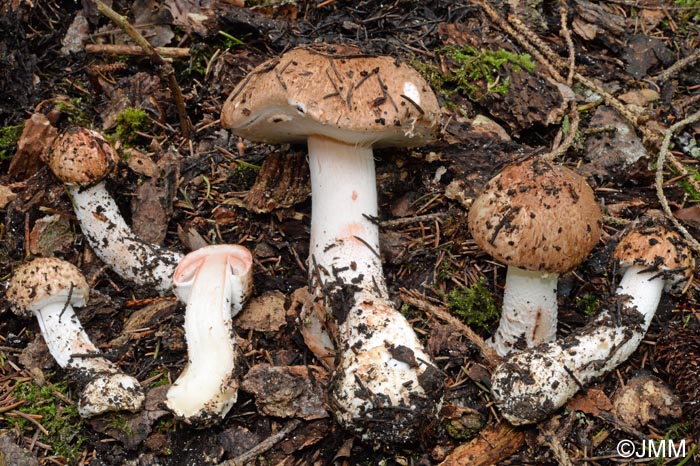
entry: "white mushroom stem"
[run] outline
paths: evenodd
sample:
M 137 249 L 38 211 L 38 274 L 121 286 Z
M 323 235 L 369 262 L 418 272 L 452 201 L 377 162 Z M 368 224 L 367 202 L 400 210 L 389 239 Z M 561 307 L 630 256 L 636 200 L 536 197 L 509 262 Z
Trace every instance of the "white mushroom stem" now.
M 79 412 L 81 416 L 88 417 L 110 411 L 126 410 L 135 411 L 141 407 L 145 398 L 139 382 L 133 377 L 123 374 L 115 364 L 99 355 L 99 351 L 91 341 L 81 325 L 71 305 L 61 301 L 55 301 L 45 305 L 41 309 L 33 311 L 37 318 L 42 334 L 51 354 L 60 367 L 72 370 L 79 370 L 82 377 L 89 381 L 79 399 Z
M 223 418 L 236 401 L 238 384 L 235 377 L 237 352 L 236 337 L 232 327 L 232 319 L 242 308 L 252 286 L 252 257 L 249 251 L 241 246 L 220 245 L 204 247 L 187 255 L 175 271 L 174 280 L 176 287 L 175 292 L 181 301 L 186 302 L 185 331 L 188 349 L 188 364 L 167 393 L 167 406 L 178 416 L 191 422 L 209 422 Z
M 493 337 L 488 343 L 495 348 L 499 356 L 505 356 L 512 351 L 532 347 L 555 339 L 557 326 L 557 286 L 558 274 L 524 270 L 513 266 L 508 266 L 502 312 L 499 326 Z
M 365 438 L 404 441 L 415 433 L 415 428 L 434 413 L 436 392 L 427 388 L 430 381 L 422 376 L 434 369 L 410 325 L 403 315 L 396 311 L 388 298 L 379 252 L 376 182 L 372 150 L 366 146 L 355 146 L 320 137 L 310 137 L 308 143 L 312 193 L 311 243 L 309 265 L 313 293 L 324 300 L 328 312 L 332 313 L 338 325 L 336 342 L 341 359 L 335 374 L 332 393 L 336 417 L 345 427 L 362 433 Z M 385 415 L 395 408 L 402 416 Z M 385 423 L 371 418 L 381 418 Z
M 84 188 L 72 185 L 65 185 L 72 199 L 76 216 L 89 243 L 99 258 L 113 269 L 120 276 L 138 285 L 155 287 L 160 292 L 168 291 L 172 285 L 172 276 L 183 255 L 145 242 L 137 237 L 122 218 L 115 202 L 107 191 L 103 181 L 92 186 Z
M 544 344 L 512 356 L 497 368 L 492 378 L 492 391 L 503 416 L 515 425 L 537 422 L 565 404 L 580 388 L 617 367 L 635 351 L 645 334 L 655 313 L 665 285 L 664 277 L 641 266 L 634 265 L 627 268 L 616 292 L 621 305 L 618 312 L 604 311 L 589 325 L 559 341 Z

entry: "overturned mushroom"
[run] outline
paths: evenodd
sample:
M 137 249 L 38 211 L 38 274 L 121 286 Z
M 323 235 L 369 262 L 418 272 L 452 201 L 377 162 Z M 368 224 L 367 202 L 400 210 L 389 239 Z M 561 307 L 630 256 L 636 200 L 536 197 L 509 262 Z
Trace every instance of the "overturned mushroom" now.
M 555 339 L 557 324 L 557 283 L 559 274 L 571 270 L 583 261 L 600 238 L 602 215 L 591 188 L 582 177 L 566 168 L 537 158 L 533 158 L 507 167 L 487 183 L 482 193 L 471 206 L 468 219 L 470 231 L 479 246 L 499 261 L 508 265 L 500 324 L 491 342 L 500 356 Z
M 336 343 L 340 358 L 333 378 L 331 396 L 335 415 L 341 424 L 366 438 L 394 442 L 407 441 L 436 414 L 440 383 L 433 365 L 405 317 L 398 312 L 389 298 L 382 271 L 377 224 L 377 199 L 373 147 L 416 146 L 432 139 L 438 127 L 439 107 L 436 98 L 423 78 L 411 67 L 392 58 L 360 55 L 356 53 L 336 54 L 303 47 L 256 67 L 233 92 L 222 108 L 221 122 L 236 134 L 252 140 L 274 143 L 287 142 L 307 142 L 312 188 L 312 213 L 309 270 L 312 296 L 324 302 L 327 312 L 334 316 Z
M 691 276 L 694 260 L 679 235 L 659 225 L 646 225 L 629 233 L 618 245 L 614 255 L 625 272 L 616 291 L 618 310 L 604 311 L 590 324 L 559 341 L 543 344 L 524 352 L 513 355 L 497 368 L 492 378 L 492 392 L 502 415 L 513 424 L 525 424 L 538 421 L 565 404 L 577 391 L 592 380 L 612 370 L 624 361 L 635 351 L 648 329 L 664 290 L 680 290 Z
M 54 258 L 39 258 L 21 266 L 15 271 L 7 291 L 7 297 L 16 313 L 21 316 L 35 315 L 49 350 L 59 366 L 77 374 L 79 380 L 87 382 L 80 397 L 78 408 L 81 416 L 88 417 L 111 411 L 126 410 L 135 411 L 141 407 L 145 397 L 139 382 L 132 377 L 122 373 L 116 365 L 102 357 L 83 329 L 72 306 L 81 307 L 87 303 L 89 292 L 88 284 L 80 271 L 70 263 Z
M 107 191 L 104 181 L 116 166 L 118 157 L 111 145 L 97 132 L 87 129 L 73 126 L 68 128 L 56 138 L 49 151 L 47 162 L 54 175 L 62 181 L 71 198 L 78 221 L 85 236 L 98 257 L 122 277 L 139 285 L 152 286 L 162 292 L 171 289 L 173 272 L 183 255 L 145 242 L 139 239 L 127 225 L 120 214 L 117 205 Z
M 185 256 L 175 271 L 174 278 L 175 292 L 181 301 L 186 302 L 185 331 L 188 349 L 188 364 L 167 393 L 167 406 L 178 416 L 189 422 L 208 423 L 223 418 L 236 401 L 238 384 L 235 377 L 237 355 L 238 351 L 231 319 L 240 311 L 252 288 L 252 255 L 246 247 L 235 245 L 216 245 L 203 247 Z

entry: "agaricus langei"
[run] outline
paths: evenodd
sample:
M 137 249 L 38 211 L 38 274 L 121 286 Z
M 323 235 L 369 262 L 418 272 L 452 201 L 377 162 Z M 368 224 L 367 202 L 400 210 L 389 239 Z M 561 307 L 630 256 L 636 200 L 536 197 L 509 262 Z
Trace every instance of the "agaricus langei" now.
M 115 364 L 101 356 L 98 350 L 88 337 L 73 309 L 87 304 L 90 289 L 80 270 L 68 262 L 55 258 L 38 258 L 18 267 L 12 277 L 7 292 L 7 298 L 17 315 L 26 317 L 32 314 L 36 316 L 42 334 L 51 354 L 59 366 L 72 372 L 80 382 L 85 384 L 80 397 L 78 408 L 81 416 L 88 417 L 111 411 L 125 410 L 134 411 L 140 409 L 145 398 L 142 388 L 136 379 L 121 372 Z
M 418 146 L 433 139 L 438 129 L 440 109 L 434 93 L 417 71 L 398 59 L 329 49 L 298 48 L 258 66 L 236 87 L 223 106 L 221 123 L 235 134 L 250 140 L 271 143 L 307 143 L 312 189 L 311 243 L 308 263 L 310 287 L 313 296 L 323 301 L 336 326 L 336 347 L 340 358 L 333 379 L 331 395 L 335 416 L 342 425 L 368 439 L 401 442 L 412 438 L 419 426 L 433 417 L 437 409 L 436 370 L 407 320 L 395 308 L 388 295 L 381 264 L 377 220 L 378 207 L 373 148 Z
M 122 277 L 138 285 L 151 286 L 163 293 L 171 288 L 173 272 L 183 255 L 145 242 L 137 237 L 120 215 L 117 205 L 106 189 L 105 180 L 115 168 L 119 158 L 108 141 L 95 131 L 71 125 L 55 139 L 48 152 L 47 164 L 57 178 L 62 181 L 70 197 L 82 231 L 96 255 Z
M 468 223 L 470 232 L 480 248 L 508 267 L 500 324 L 494 336 L 489 342 L 501 356 L 555 339 L 557 326 L 557 283 L 559 274 L 569 271 L 579 265 L 588 255 L 600 238 L 602 213 L 592 190 L 584 178 L 567 168 L 538 158 L 531 158 L 509 165 L 486 184 L 482 192 L 469 208 Z
M 253 259 L 249 249 L 239 245 L 211 245 L 196 250 L 186 255 L 174 272 L 175 294 L 186 304 L 185 331 L 188 350 L 188 364 L 168 391 L 166 404 L 178 417 L 188 422 L 203 424 L 215 422 L 223 418 L 236 401 L 238 384 L 236 376 L 238 350 L 236 343 L 236 336 L 232 326 L 232 319 L 242 308 L 252 289 L 252 271 Z
M 617 305 L 615 310 L 604 310 L 589 324 L 564 338 L 512 355 L 497 368 L 492 377 L 492 392 L 502 415 L 513 424 L 524 424 L 536 422 L 548 416 L 563 405 L 583 386 L 614 369 L 635 351 L 648 329 L 664 291 L 681 291 L 692 276 L 694 265 L 693 256 L 679 235 L 653 220 L 648 220 L 627 234 L 618 244 L 613 256 L 624 274 L 616 290 Z

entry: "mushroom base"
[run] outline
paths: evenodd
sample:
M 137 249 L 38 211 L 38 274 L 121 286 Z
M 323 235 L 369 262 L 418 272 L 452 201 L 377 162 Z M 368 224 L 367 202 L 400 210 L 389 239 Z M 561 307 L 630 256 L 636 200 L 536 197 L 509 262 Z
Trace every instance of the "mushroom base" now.
M 339 365 L 336 369 L 331 385 L 331 396 L 336 418 L 346 429 L 361 434 L 363 439 L 388 443 L 402 443 L 412 440 L 422 428 L 436 419 L 442 392 L 442 378 L 426 354 L 407 320 L 386 301 L 365 299 L 348 314 L 348 320 L 339 326 L 338 334 L 345 342 Z
M 583 386 L 612 370 L 627 359 L 636 349 L 644 336 L 654 314 L 663 290 L 664 282 L 655 272 L 644 272 L 644 267 L 634 266 L 627 270 L 616 292 L 621 305 L 619 313 L 614 316 L 605 311 L 585 327 L 556 342 L 547 343 L 511 356 L 497 368 L 492 377 L 492 392 L 501 413 L 511 423 L 517 425 L 533 423 L 546 417 L 562 406 Z

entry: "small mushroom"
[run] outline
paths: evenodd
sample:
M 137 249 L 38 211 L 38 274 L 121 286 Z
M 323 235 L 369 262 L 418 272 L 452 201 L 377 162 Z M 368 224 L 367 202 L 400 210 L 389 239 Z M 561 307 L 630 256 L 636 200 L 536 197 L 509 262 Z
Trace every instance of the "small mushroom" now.
M 98 257 L 122 277 L 138 285 L 154 287 L 163 293 L 171 288 L 173 271 L 181 259 L 182 255 L 145 242 L 138 238 L 128 226 L 120 214 L 116 204 L 106 189 L 104 181 L 116 166 L 118 156 L 107 140 L 95 131 L 71 125 L 54 140 L 49 150 L 47 162 L 54 175 L 62 181 L 71 198 L 76 215 L 85 236 Z
M 77 374 L 80 380 L 86 382 L 78 404 L 80 416 L 88 417 L 111 411 L 126 410 L 135 411 L 141 408 L 145 398 L 142 388 L 136 379 L 121 372 L 116 365 L 103 357 L 83 329 L 72 306 L 81 307 L 87 303 L 89 292 L 88 285 L 82 273 L 72 264 L 56 258 L 39 258 L 18 267 L 10 281 L 7 296 L 16 314 L 25 317 L 33 313 L 37 318 L 42 334 L 51 354 L 60 366 Z
M 567 168 L 536 158 L 508 166 L 487 183 L 482 193 L 473 203 L 469 211 L 468 223 L 472 236 L 481 249 L 508 266 L 500 324 L 490 343 L 501 357 L 556 338 L 557 320 L 557 283 L 559 274 L 569 271 L 582 262 L 599 240 L 601 233 L 601 211 L 592 190 L 583 178 Z
M 331 384 L 331 397 L 335 416 L 342 425 L 368 439 L 392 442 L 404 442 L 414 438 L 420 427 L 436 415 L 440 392 L 436 370 L 406 318 L 396 310 L 389 297 L 382 270 L 377 222 L 378 209 L 373 147 L 416 146 L 432 140 L 439 124 L 439 105 L 429 86 L 419 73 L 406 64 L 389 57 L 367 56 L 352 51 L 345 54 L 300 47 L 261 65 L 250 73 L 224 103 L 221 122 L 235 134 L 252 140 L 272 143 L 305 142 L 308 147 L 312 192 L 311 243 L 308 263 L 311 294 L 317 300 L 322 300 L 327 313 L 333 316 L 335 341 L 340 358 Z
M 605 310 L 591 323 L 561 340 L 543 344 L 520 353 L 513 354 L 497 368 L 492 377 L 492 392 L 502 415 L 515 425 L 537 422 L 565 404 L 580 388 L 617 367 L 635 351 L 648 329 L 664 290 L 681 290 L 692 275 L 694 260 L 679 235 L 660 225 L 649 224 L 632 231 L 620 241 L 613 255 L 625 272 L 616 291 L 619 308 L 614 311 Z
M 246 247 L 235 245 L 215 245 L 201 248 L 186 255 L 175 270 L 174 277 L 175 293 L 182 302 L 186 303 L 185 330 L 188 352 L 188 364 L 167 393 L 167 406 L 178 416 L 187 421 L 205 424 L 214 422 L 223 418 L 236 401 L 238 385 L 236 378 L 238 348 L 236 344 L 236 336 L 232 327 L 232 317 L 239 313 L 252 288 L 252 255 Z

